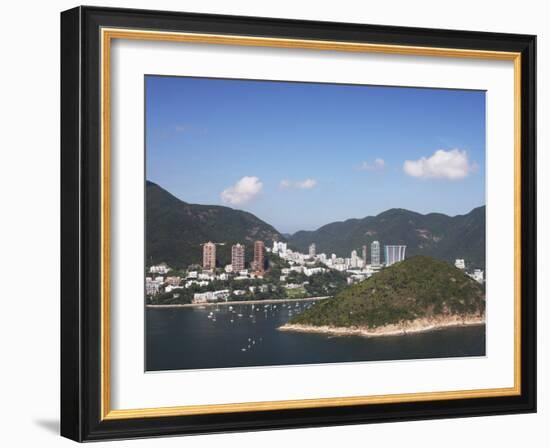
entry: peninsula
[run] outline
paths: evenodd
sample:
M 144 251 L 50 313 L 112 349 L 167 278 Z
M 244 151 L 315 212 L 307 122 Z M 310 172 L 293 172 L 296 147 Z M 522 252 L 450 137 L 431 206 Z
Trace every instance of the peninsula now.
M 415 256 L 395 264 L 366 280 L 346 288 L 334 297 L 318 303 L 289 321 L 279 329 L 283 331 L 292 331 L 322 333 L 337 335 L 386 336 L 428 331 L 453 326 L 477 325 L 485 323 L 485 294 L 484 287 L 452 265 L 426 256 Z

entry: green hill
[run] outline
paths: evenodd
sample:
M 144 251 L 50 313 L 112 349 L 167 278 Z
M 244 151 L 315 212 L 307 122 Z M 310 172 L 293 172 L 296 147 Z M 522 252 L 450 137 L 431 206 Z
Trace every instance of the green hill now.
M 231 245 L 237 243 L 246 244 L 246 260 L 252 260 L 253 242 L 257 240 L 269 241 L 284 238 L 271 226 L 250 213 L 222 206 L 189 204 L 177 198 L 153 182 L 147 181 L 146 186 L 146 265 L 164 262 L 175 268 L 182 268 L 194 263 L 202 263 L 202 243 L 209 241 L 222 244 L 217 247 L 217 259 L 221 265 L 230 263 Z
M 458 258 L 464 258 L 469 267 L 485 268 L 485 205 L 474 209 L 467 214 L 452 217 L 438 213 L 422 214 L 402 209 L 390 209 L 376 216 L 371 216 L 360 219 L 351 219 L 341 222 L 330 223 L 314 231 L 300 231 L 288 238 L 290 247 L 306 253 L 310 243 L 316 243 L 318 253 L 324 252 L 328 254 L 334 253 L 343 257 L 349 257 L 350 252 L 355 249 L 360 254 L 363 245 L 369 245 L 376 239 L 382 244 L 407 244 L 407 256 L 424 255 L 451 262 Z
M 341 327 L 362 327 L 375 328 L 380 326 L 418 319 L 444 316 L 483 315 L 485 310 L 485 295 L 484 288 L 461 271 L 448 263 L 424 256 L 416 256 L 391 266 L 374 275 L 369 279 L 345 289 L 333 298 L 318 303 L 291 320 L 289 324 Z

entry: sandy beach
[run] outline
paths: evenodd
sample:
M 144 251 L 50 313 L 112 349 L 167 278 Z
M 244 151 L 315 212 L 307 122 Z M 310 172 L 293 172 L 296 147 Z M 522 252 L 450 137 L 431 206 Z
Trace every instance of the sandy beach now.
M 391 324 L 376 328 L 360 327 L 343 327 L 321 326 L 294 324 L 285 324 L 277 329 L 283 331 L 318 333 L 339 336 L 358 336 L 369 337 L 394 336 L 418 333 L 432 331 L 450 327 L 459 327 L 485 324 L 485 316 L 471 315 L 465 316 L 444 316 L 432 318 L 423 318 L 396 324 Z

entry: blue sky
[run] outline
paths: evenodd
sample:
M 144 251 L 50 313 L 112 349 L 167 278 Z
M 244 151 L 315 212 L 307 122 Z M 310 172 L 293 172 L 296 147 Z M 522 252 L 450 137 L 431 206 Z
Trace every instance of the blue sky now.
M 330 222 L 373 215 L 394 207 L 404 208 L 422 213 L 439 212 L 451 215 L 463 214 L 485 203 L 485 92 L 477 91 L 303 83 L 175 77 L 146 76 L 146 177 L 186 202 L 223 205 L 249 211 L 284 232 L 315 229 Z

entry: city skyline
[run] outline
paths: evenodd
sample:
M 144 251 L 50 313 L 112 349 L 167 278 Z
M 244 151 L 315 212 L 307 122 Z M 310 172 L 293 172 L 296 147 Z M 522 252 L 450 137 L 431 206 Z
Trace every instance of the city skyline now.
M 303 263 L 305 259 L 321 261 L 330 265 L 331 261 L 339 260 L 346 269 L 371 266 L 375 268 L 381 266 L 380 257 L 380 242 L 376 239 L 370 244 L 370 261 L 367 256 L 368 250 L 366 245 L 362 245 L 362 254 L 360 258 L 356 249 L 352 249 L 349 257 L 340 257 L 333 253 L 317 253 L 315 241 L 309 244 L 307 255 L 297 250 L 289 248 L 287 242 L 274 239 L 272 248 L 266 250 L 286 257 L 287 252 L 298 257 L 298 262 Z M 224 268 L 228 272 L 238 273 L 246 269 L 246 245 L 239 243 L 231 245 L 231 264 L 224 266 L 218 265 L 216 244 L 226 244 L 209 241 L 203 243 L 202 268 L 208 271 L 214 271 L 218 268 Z M 254 250 L 252 259 L 249 263 L 250 269 L 260 275 L 264 272 L 266 247 L 264 240 L 255 240 L 253 244 Z M 390 266 L 405 259 L 406 245 L 384 244 L 384 266 Z M 455 259 L 455 266 L 464 269 L 465 265 L 464 259 Z M 150 272 L 156 272 L 163 266 L 168 267 L 164 262 L 162 265 L 152 266 Z
M 146 76 L 146 137 L 147 179 L 166 187 L 185 202 L 226 206 L 251 212 L 283 233 L 316 229 L 331 222 L 374 215 L 390 208 L 404 208 L 421 213 L 440 212 L 452 216 L 463 214 L 485 203 L 485 92 L 473 91 L 232 80 Z M 322 106 L 331 103 L 330 110 Z

